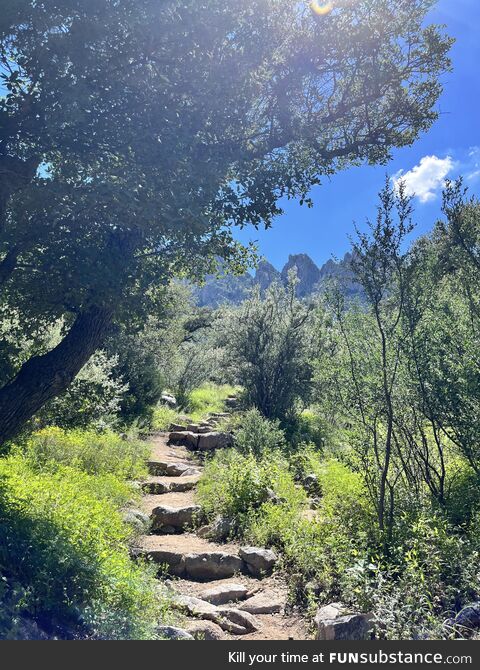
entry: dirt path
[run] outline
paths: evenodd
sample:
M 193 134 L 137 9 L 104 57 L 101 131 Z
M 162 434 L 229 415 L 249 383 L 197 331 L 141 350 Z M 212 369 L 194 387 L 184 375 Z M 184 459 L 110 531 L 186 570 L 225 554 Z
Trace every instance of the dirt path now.
M 195 529 L 201 525 L 200 508 L 196 501 L 195 489 L 202 472 L 202 466 L 195 454 L 184 447 L 169 444 L 169 434 L 159 434 L 153 438 L 153 447 L 149 467 L 150 476 L 143 484 L 143 508 L 152 520 L 152 532 L 141 539 L 139 552 L 168 570 L 170 577 L 166 583 L 172 591 L 175 605 L 182 614 L 182 628 L 198 639 L 279 639 L 303 640 L 309 637 L 305 622 L 299 615 L 285 612 L 287 585 L 277 573 L 248 574 L 253 570 L 239 544 L 214 542 L 198 536 Z M 263 560 L 261 547 L 259 559 Z

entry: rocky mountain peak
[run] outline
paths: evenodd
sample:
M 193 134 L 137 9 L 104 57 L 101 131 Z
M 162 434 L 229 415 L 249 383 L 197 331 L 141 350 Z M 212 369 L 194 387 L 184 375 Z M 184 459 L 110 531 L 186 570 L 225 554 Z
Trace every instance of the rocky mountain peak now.
M 320 271 L 318 267 L 310 257 L 306 254 L 295 254 L 289 256 L 288 260 L 281 272 L 282 279 L 285 283 L 288 278 L 288 273 L 291 269 L 296 268 L 299 283 L 297 287 L 297 296 L 303 297 L 312 293 L 314 288 L 319 281 L 321 277 Z
M 279 280 L 281 276 L 280 272 L 269 262 L 266 260 L 262 260 L 258 265 L 255 275 L 254 280 L 255 284 L 259 285 L 261 291 L 263 292 L 275 281 Z

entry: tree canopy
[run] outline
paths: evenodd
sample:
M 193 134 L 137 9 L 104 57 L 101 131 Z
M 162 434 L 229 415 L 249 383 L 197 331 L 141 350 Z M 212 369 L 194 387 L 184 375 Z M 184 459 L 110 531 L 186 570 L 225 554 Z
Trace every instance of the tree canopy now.
M 280 211 L 278 201 L 283 195 L 308 201 L 309 189 L 324 177 L 352 164 L 386 162 L 392 148 L 411 144 L 436 118 L 435 104 L 441 89 L 438 77 L 449 67 L 448 52 L 451 42 L 438 27 L 423 25 L 432 0 L 365 0 L 337 2 L 335 10 L 321 17 L 294 0 L 244 0 L 240 2 L 173 0 L 5 0 L 0 21 L 0 308 L 14 318 L 21 333 L 34 341 L 46 326 L 60 319 L 64 324 L 64 338 L 52 351 L 31 358 L 4 380 L 0 393 L 0 442 L 9 438 L 51 398 L 64 390 L 103 340 L 113 320 L 133 324 L 154 308 L 162 294 L 157 289 L 174 275 L 202 276 L 216 256 L 231 258 L 238 249 L 231 232 L 234 225 L 269 225 Z

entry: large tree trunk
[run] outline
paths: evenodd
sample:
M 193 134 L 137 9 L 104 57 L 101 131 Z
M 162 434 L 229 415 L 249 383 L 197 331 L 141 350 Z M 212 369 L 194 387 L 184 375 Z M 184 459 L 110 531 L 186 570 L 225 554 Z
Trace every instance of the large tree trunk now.
M 70 330 L 61 342 L 53 349 L 44 355 L 33 357 L 24 364 L 14 379 L 0 390 L 0 451 L 5 442 L 15 436 L 29 419 L 44 406 L 46 402 L 66 390 L 82 367 L 101 344 L 107 334 L 111 321 L 111 309 L 95 306 L 79 314 Z

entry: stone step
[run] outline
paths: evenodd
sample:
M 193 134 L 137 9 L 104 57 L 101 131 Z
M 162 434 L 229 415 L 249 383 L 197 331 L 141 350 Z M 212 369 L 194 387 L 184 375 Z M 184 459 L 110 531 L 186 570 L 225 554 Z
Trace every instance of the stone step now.
M 203 518 L 202 511 L 200 506 L 196 504 L 193 489 L 185 492 L 167 492 L 160 496 L 154 494 L 144 496 L 142 503 L 142 509 L 149 515 L 151 522 L 151 532 L 167 534 L 178 533 L 202 524 Z
M 199 474 L 201 469 L 192 463 L 187 462 L 151 459 L 147 464 L 149 474 L 155 477 L 159 476 L 160 477 L 164 476 L 173 477 L 185 477 Z
M 209 542 L 190 533 L 178 535 L 151 535 L 143 537 L 134 555 L 145 557 L 161 566 L 166 566 L 169 573 L 176 576 L 204 582 L 229 578 L 245 569 L 245 565 L 238 553 L 238 546 L 231 544 L 219 545 Z
M 170 432 L 168 445 L 183 446 L 192 451 L 212 451 L 218 449 L 227 448 L 233 446 L 233 437 L 230 433 L 210 431 L 200 433 L 189 431 Z
M 201 476 L 200 472 L 198 474 L 177 477 L 161 476 L 152 476 L 142 483 L 142 489 L 146 494 L 157 495 L 166 494 L 172 492 L 182 492 L 194 490 Z

